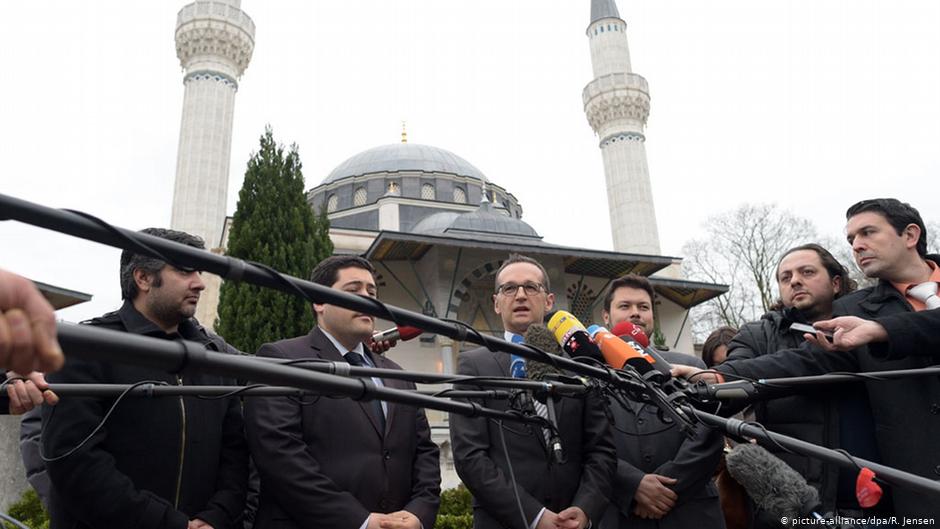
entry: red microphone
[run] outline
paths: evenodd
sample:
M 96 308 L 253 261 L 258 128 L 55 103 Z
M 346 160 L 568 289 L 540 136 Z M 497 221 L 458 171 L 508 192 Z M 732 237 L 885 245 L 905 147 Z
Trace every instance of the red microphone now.
M 667 361 L 653 348 L 649 347 L 649 338 L 641 327 L 629 321 L 622 321 L 613 327 L 611 333 L 628 342 L 631 341 L 640 346 L 647 358 L 653 360 L 653 365 L 667 380 L 671 378 L 671 364 Z
M 629 321 L 622 321 L 613 327 L 610 332 L 619 337 L 628 337 L 639 344 L 644 349 L 649 348 L 649 339 L 642 328 L 635 324 Z
M 407 341 L 420 336 L 423 332 L 423 330 L 412 326 L 397 326 L 386 330 L 377 332 L 372 336 L 373 342 L 390 341 Z

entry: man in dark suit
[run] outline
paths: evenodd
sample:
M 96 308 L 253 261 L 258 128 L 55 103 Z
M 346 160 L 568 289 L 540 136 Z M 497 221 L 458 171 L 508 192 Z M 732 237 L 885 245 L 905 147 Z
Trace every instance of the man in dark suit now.
M 664 422 L 656 406 L 630 401 L 626 407 L 614 401 L 610 403 L 614 421 L 613 434 L 618 456 L 611 505 L 601 525 L 602 529 L 637 527 L 724 529 L 725 525 L 717 490 L 712 478 L 719 463 L 723 445 L 722 435 L 716 430 L 699 425 L 693 438 L 687 438 L 673 421 Z M 614 280 L 605 299 L 604 322 L 611 328 L 617 324 L 629 320 L 650 335 L 654 329 L 653 303 L 655 291 L 647 278 L 631 274 Z M 663 351 L 661 355 L 671 364 L 684 364 L 704 368 L 704 362 L 687 354 Z
M 260 504 L 254 525 L 257 529 L 315 527 L 326 529 L 432 529 L 439 506 L 440 480 L 438 449 L 430 437 L 430 429 L 423 410 L 399 404 L 322 396 L 305 402 L 289 397 L 247 399 L 246 420 L 250 449 L 261 478 Z M 374 317 L 327 304 L 313 304 L 318 324 L 308 335 L 263 345 L 257 355 L 287 359 L 319 359 L 387 369 L 401 369 L 395 362 L 370 353 L 363 343 L 370 341 L 374 328 Z M 336 256 L 323 260 L 312 273 L 313 282 L 350 293 L 376 297 L 374 270 L 369 262 L 357 256 Z M 414 389 L 414 384 L 391 379 L 374 381 L 392 389 Z
M 455 466 L 458 474 L 474 497 L 474 529 L 584 529 L 592 521 L 598 523 L 606 507 L 612 470 L 615 464 L 615 452 L 601 398 L 589 397 L 585 400 L 562 399 L 556 409 L 562 442 L 567 458 L 566 463 L 553 463 L 540 430 L 516 425 L 504 425 L 484 419 L 450 415 L 450 427 Z M 553 305 L 554 299 L 545 270 L 538 262 L 528 257 L 512 255 L 496 273 L 495 312 L 501 317 L 507 341 L 519 341 L 531 324 L 541 323 L 545 314 Z M 457 373 L 472 376 L 510 376 L 510 355 L 480 348 L 460 354 Z M 484 407 L 507 410 L 506 400 L 486 400 L 480 402 Z

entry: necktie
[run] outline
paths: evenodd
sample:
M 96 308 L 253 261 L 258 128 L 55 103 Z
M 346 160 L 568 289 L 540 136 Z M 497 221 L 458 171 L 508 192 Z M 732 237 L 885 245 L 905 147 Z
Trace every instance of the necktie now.
M 383 409 L 380 400 L 370 400 L 373 410 L 379 422 L 381 430 L 384 436 L 386 421 Z M 366 364 L 362 355 L 356 352 L 351 352 L 344 353 L 344 357 L 350 365 L 361 367 L 371 367 Z
M 938 289 L 938 283 L 933 281 L 929 281 L 913 286 L 908 289 L 908 294 L 912 297 L 924 303 L 928 310 L 940 308 L 940 296 L 937 295 Z
M 527 378 L 525 359 L 512 353 L 511 358 L 510 373 L 513 378 Z M 546 404 L 542 403 L 534 399 L 532 401 L 537 414 L 544 419 L 548 419 L 548 412 Z M 521 344 L 525 341 L 522 336 L 513 334 L 511 338 L 512 343 Z M 547 443 L 549 443 L 550 435 L 549 431 L 543 429 L 543 435 Z

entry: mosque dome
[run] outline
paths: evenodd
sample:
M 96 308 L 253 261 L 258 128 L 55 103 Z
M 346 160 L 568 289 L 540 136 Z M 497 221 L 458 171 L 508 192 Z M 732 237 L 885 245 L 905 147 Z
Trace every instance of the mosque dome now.
M 333 227 L 362 230 L 384 230 L 408 232 L 440 233 L 445 230 L 460 231 L 466 229 L 456 225 L 469 220 L 456 221 L 458 215 L 475 212 L 480 203 L 492 203 L 491 215 L 519 219 L 522 215 L 522 208 L 515 196 L 504 188 L 488 180 L 480 170 L 463 158 L 447 150 L 434 146 L 402 142 L 374 147 L 354 155 L 341 163 L 318 185 L 307 192 L 307 201 L 315 211 L 325 211 Z M 516 226 L 511 233 L 535 233 Z
M 475 238 L 482 237 L 512 237 L 536 239 L 541 239 L 540 235 L 527 223 L 519 219 L 507 215 L 504 209 L 495 207 L 487 201 L 481 204 L 476 210 L 464 213 L 444 212 L 434 214 L 424 218 L 410 230 L 412 233 L 430 235 L 470 236 Z
M 463 158 L 447 150 L 434 146 L 411 143 L 395 143 L 375 147 L 356 154 L 340 164 L 323 180 L 322 184 L 329 184 L 348 177 L 384 172 L 417 171 L 427 173 L 444 173 L 474 178 L 486 183 L 486 178 L 482 172 Z

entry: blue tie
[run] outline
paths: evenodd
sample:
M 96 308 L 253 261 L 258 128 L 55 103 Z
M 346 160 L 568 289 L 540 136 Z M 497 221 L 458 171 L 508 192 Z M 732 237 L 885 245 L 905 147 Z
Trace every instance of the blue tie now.
M 510 375 L 514 378 L 526 378 L 527 375 L 525 359 L 522 357 L 511 353 Z M 511 342 L 517 344 L 523 343 L 524 339 L 522 336 L 513 334 L 511 338 Z

